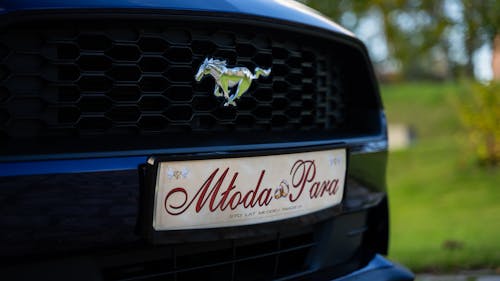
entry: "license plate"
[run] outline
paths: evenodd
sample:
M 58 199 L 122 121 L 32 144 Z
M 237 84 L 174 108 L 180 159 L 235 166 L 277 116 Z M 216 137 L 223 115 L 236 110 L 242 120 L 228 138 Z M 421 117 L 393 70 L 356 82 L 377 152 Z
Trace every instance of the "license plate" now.
M 346 170 L 346 149 L 332 149 L 328 150 L 298 153 L 251 157 L 159 162 L 157 172 L 153 212 L 153 228 L 157 231 L 230 227 L 270 222 L 301 216 L 325 209 L 339 204 L 342 200 Z

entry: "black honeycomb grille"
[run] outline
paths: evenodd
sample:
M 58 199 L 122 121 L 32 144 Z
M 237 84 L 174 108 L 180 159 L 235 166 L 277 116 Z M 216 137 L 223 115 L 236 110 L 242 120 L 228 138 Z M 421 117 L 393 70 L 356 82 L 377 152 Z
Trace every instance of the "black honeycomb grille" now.
M 154 24 L 139 23 L 120 28 L 110 24 L 80 24 L 9 28 L 1 33 L 0 59 L 0 129 L 2 134 L 14 137 L 54 135 L 72 136 L 80 135 L 166 133 L 173 131 L 253 130 L 258 129 L 267 131 L 292 129 L 299 130 L 334 128 L 343 120 L 341 94 L 329 84 L 329 76 L 334 69 L 328 66 L 327 53 L 303 44 L 263 33 L 241 32 L 210 27 L 181 28 L 164 23 Z M 238 108 L 220 106 L 224 103 L 213 96 L 214 80 L 207 77 L 199 84 L 194 81 L 193 77 L 202 60 L 207 56 L 226 59 L 230 65 L 246 66 L 253 71 L 256 66 L 273 68 L 271 77 L 254 81 L 254 85 L 238 102 Z
M 161 135 L 197 132 L 307 132 L 313 130 L 328 130 L 341 127 L 345 119 L 342 92 L 337 68 L 331 65 L 327 48 L 292 33 L 232 25 L 229 29 L 214 25 L 178 24 L 167 22 L 95 23 L 80 22 L 11 26 L 0 31 L 0 139 L 15 139 L 60 137 L 71 138 L 86 136 L 128 136 Z M 208 76 L 198 84 L 194 79 L 197 68 L 206 57 L 225 58 L 230 66 L 244 66 L 253 71 L 255 67 L 272 68 L 271 76 L 254 81 L 248 92 L 237 101 L 237 107 L 222 107 L 224 101 L 213 96 L 214 80 Z
M 245 240 L 222 240 L 214 242 L 185 245 L 180 245 L 170 248 L 163 249 L 162 256 L 150 261 L 139 261 L 135 263 L 116 266 L 103 266 L 103 279 L 111 281 L 125 280 L 134 281 L 172 280 L 180 281 L 189 280 L 232 280 L 236 281 L 287 280 L 309 273 L 314 270 L 310 260 L 317 247 L 317 242 L 312 232 L 306 232 L 283 236 L 279 233 Z

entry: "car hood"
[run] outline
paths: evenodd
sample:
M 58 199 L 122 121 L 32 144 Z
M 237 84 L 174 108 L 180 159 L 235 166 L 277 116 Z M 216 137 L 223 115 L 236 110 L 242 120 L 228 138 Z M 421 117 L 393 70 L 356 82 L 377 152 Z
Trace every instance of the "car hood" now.
M 0 14 L 8 14 L 18 12 L 30 11 L 80 9 L 84 10 L 93 9 L 107 9 L 111 10 L 124 9 L 162 10 L 169 11 L 192 11 L 222 13 L 230 14 L 235 13 L 250 16 L 265 17 L 271 19 L 283 20 L 308 25 L 351 36 L 355 36 L 353 34 L 314 10 L 300 3 L 290 0 L 182 0 L 74 0 L 70 1 L 64 0 L 18 0 L 14 1 L 6 0 L 0 0 Z

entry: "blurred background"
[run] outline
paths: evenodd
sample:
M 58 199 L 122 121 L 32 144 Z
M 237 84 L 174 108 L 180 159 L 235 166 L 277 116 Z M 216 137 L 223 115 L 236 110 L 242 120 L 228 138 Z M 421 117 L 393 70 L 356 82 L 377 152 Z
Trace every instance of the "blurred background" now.
M 463 272 L 467 270 L 481 270 L 500 275 L 500 0 L 392 0 L 357 1 L 301 0 L 305 4 L 318 10 L 352 31 L 366 43 L 378 76 L 390 129 L 390 150 L 388 172 L 388 182 L 391 213 L 391 236 L 389 257 L 408 266 L 416 272 L 439 273 Z

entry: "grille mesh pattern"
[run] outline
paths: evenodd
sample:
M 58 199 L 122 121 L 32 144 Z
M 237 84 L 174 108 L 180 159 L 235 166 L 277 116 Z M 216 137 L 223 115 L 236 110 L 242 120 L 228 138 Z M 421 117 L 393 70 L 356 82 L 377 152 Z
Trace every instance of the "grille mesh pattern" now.
M 184 247 L 180 246 L 164 251 L 163 257 L 152 261 L 138 263 L 115 267 L 103 268 L 104 280 L 135 280 L 139 281 L 166 280 L 239 280 L 243 281 L 262 280 L 269 280 L 283 278 L 287 279 L 298 275 L 307 273 L 311 271 L 308 259 L 316 244 L 312 232 L 284 237 L 277 236 L 261 237 L 259 241 L 240 240 L 211 243 L 217 245 L 210 250 L 211 245 L 201 244 L 197 247 L 192 245 Z
M 221 29 L 217 26 L 178 25 L 166 22 L 150 23 L 134 22 L 129 24 L 104 22 L 96 24 L 83 23 L 9 27 L 0 32 L 0 139 L 61 136 L 68 137 L 84 136 L 165 134 L 182 132 L 285 131 L 304 131 L 335 128 L 341 125 L 344 119 L 342 98 L 337 69 L 330 65 L 327 52 L 290 33 L 237 27 Z M 214 80 L 207 77 L 199 83 L 194 82 L 194 74 L 205 57 L 225 58 L 230 66 L 247 66 L 252 72 L 255 67 L 273 68 L 269 78 L 260 78 L 238 102 L 237 108 L 221 106 L 224 101 L 213 96 Z

